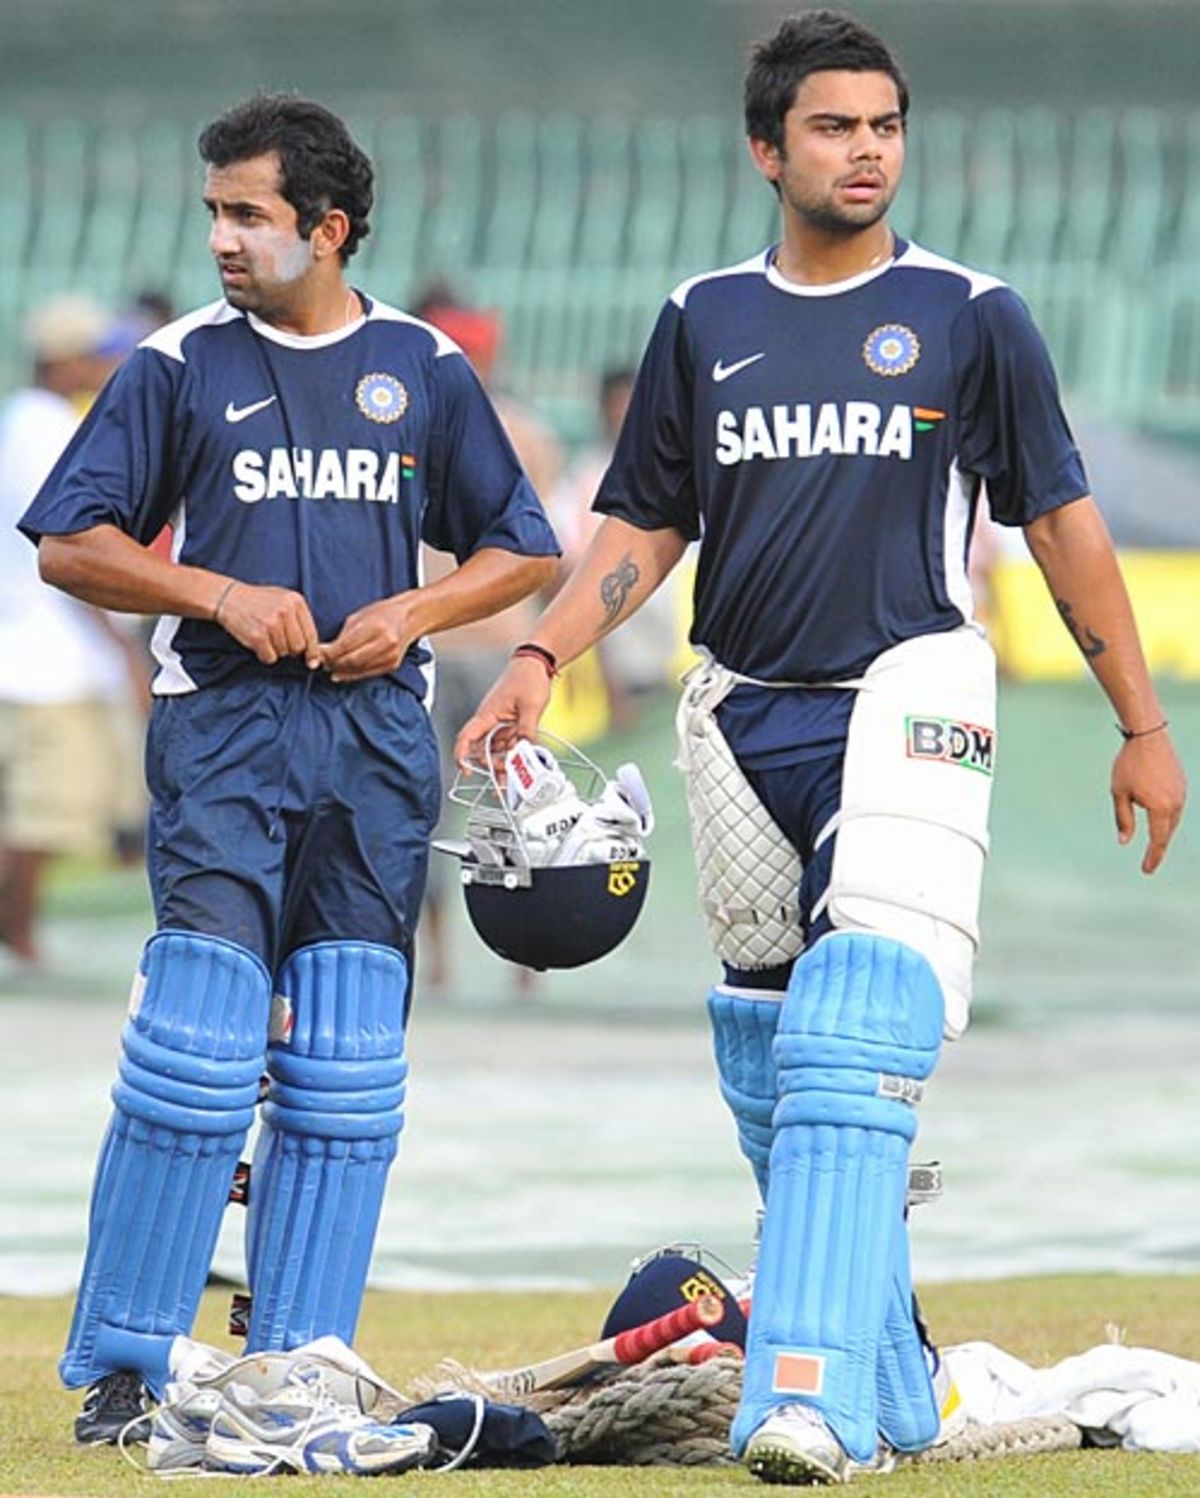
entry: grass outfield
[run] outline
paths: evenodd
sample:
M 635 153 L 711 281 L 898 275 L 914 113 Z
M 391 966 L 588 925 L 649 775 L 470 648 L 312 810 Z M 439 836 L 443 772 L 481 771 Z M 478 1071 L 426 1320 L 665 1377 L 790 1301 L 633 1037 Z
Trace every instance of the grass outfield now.
M 944 1342 L 984 1338 L 1037 1365 L 1047 1364 L 1103 1341 L 1108 1323 L 1122 1327 L 1125 1341 L 1200 1359 L 1200 1278 L 1073 1276 L 930 1287 L 924 1298 L 929 1317 Z M 398 1386 L 450 1355 L 475 1366 L 506 1366 L 546 1355 L 593 1339 L 610 1299 L 607 1293 L 427 1295 L 372 1293 L 364 1311 L 360 1350 Z M 67 1300 L 9 1299 L 1 1309 L 0 1392 L 5 1419 L 0 1459 L 0 1494 L 114 1495 L 151 1490 L 160 1479 L 135 1473 L 112 1448 L 79 1450 L 70 1441 L 70 1424 L 79 1396 L 59 1389 L 53 1369 L 70 1312 Z M 1200 1458 L 1090 1450 L 975 1464 L 944 1464 L 877 1479 L 899 1498 L 964 1493 L 1010 1498 L 1046 1498 L 1087 1494 L 1091 1498 L 1166 1498 L 1200 1491 Z M 695 1470 L 571 1467 L 528 1472 L 466 1471 L 448 1475 L 410 1474 L 405 1485 L 437 1488 L 446 1480 L 462 1495 L 537 1495 L 599 1498 L 636 1493 L 641 1498 L 676 1498 L 712 1492 L 761 1491 L 740 1468 Z M 204 1304 L 198 1335 L 223 1343 L 224 1293 L 211 1293 Z M 329 1479 L 288 1478 L 287 1493 L 327 1490 Z M 203 1479 L 172 1481 L 175 1493 L 212 1492 Z

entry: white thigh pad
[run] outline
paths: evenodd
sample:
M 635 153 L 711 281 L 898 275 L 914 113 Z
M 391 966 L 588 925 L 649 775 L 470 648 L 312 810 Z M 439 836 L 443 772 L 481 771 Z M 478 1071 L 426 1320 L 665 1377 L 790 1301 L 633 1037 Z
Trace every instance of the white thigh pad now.
M 717 957 L 740 970 L 762 969 L 793 960 L 803 948 L 798 909 L 801 863 L 798 855 L 745 778 L 717 723 L 714 710 L 738 679 L 716 664 L 699 668 L 688 681 L 676 717 L 680 767 L 684 774 L 700 900 Z
M 908 641 L 880 655 L 863 676 L 850 721 L 832 872 L 827 898 L 831 921 L 838 929 L 859 929 L 893 937 L 921 951 L 937 972 L 944 991 L 946 1035 L 956 1037 L 966 1027 L 971 995 L 971 969 L 978 942 L 978 907 L 988 842 L 987 823 L 995 755 L 995 668 L 991 648 L 972 626 Z

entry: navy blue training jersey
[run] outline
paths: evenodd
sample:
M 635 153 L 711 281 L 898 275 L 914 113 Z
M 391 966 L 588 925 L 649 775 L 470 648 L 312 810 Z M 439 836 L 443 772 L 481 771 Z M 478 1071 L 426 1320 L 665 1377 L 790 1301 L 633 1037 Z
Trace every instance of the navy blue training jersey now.
M 649 343 L 623 431 L 594 508 L 646 529 L 669 527 L 700 543 L 691 638 L 728 667 L 764 681 L 811 683 L 854 677 L 884 650 L 909 638 L 956 628 L 972 615 L 965 554 L 981 487 L 996 520 L 1018 526 L 1087 493 L 1087 479 L 1061 408 L 1049 354 L 1023 303 L 1006 285 L 899 240 L 888 265 L 835 285 L 799 286 L 779 275 L 770 250 L 745 263 L 688 280 L 671 295 Z
M 252 583 L 296 589 L 307 598 L 321 641 L 333 640 L 348 615 L 364 605 L 418 586 L 420 541 L 464 559 L 485 546 L 530 555 L 556 555 L 554 534 L 480 383 L 456 344 L 418 319 L 363 297 L 366 317 L 342 331 L 311 337 L 289 335 L 218 301 L 151 334 L 110 382 L 20 523 L 31 540 L 111 523 L 145 544 L 171 524 L 174 558 Z M 165 617 L 155 632 L 156 693 L 179 693 L 224 679 L 254 664 L 254 656 L 214 622 Z M 414 644 L 396 675 L 423 698 L 431 652 Z M 304 670 L 302 663 L 284 662 L 271 671 Z

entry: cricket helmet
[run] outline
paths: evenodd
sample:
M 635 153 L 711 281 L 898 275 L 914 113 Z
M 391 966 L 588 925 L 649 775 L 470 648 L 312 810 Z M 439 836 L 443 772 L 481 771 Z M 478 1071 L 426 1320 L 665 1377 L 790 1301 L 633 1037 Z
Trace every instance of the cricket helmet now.
M 467 810 L 465 840 L 438 840 L 433 847 L 459 857 L 466 904 L 471 924 L 488 947 L 509 961 L 538 970 L 579 967 L 608 954 L 629 934 L 643 906 L 651 868 L 643 842 L 654 827 L 649 795 L 637 766 L 623 763 L 610 780 L 578 748 L 547 733 L 557 748 L 521 739 L 502 754 L 494 753 L 489 736 L 480 770 L 459 773 L 447 797 Z

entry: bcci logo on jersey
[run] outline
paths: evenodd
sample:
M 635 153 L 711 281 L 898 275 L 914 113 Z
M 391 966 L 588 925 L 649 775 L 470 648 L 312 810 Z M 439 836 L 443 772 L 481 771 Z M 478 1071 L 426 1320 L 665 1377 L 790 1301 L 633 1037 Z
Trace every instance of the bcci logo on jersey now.
M 921 347 L 919 339 L 913 330 L 901 324 L 887 324 L 873 330 L 864 341 L 862 353 L 865 363 L 875 374 L 890 378 L 906 374 L 914 368 L 920 356 Z
M 715 460 L 726 467 L 757 458 L 776 460 L 835 455 L 912 459 L 913 434 L 937 429 L 946 413 L 896 404 L 886 411 L 874 402 L 853 400 L 843 403 L 776 405 L 768 409 L 749 405 L 741 415 L 729 409 L 717 413 Z
M 994 763 L 995 731 L 991 728 L 944 718 L 908 716 L 906 720 L 907 757 L 958 765 L 989 776 L 993 775 Z
M 361 378 L 356 386 L 355 399 L 358 410 L 373 423 L 391 424 L 402 418 L 408 408 L 409 398 L 406 388 L 398 379 L 388 373 L 372 373 Z

